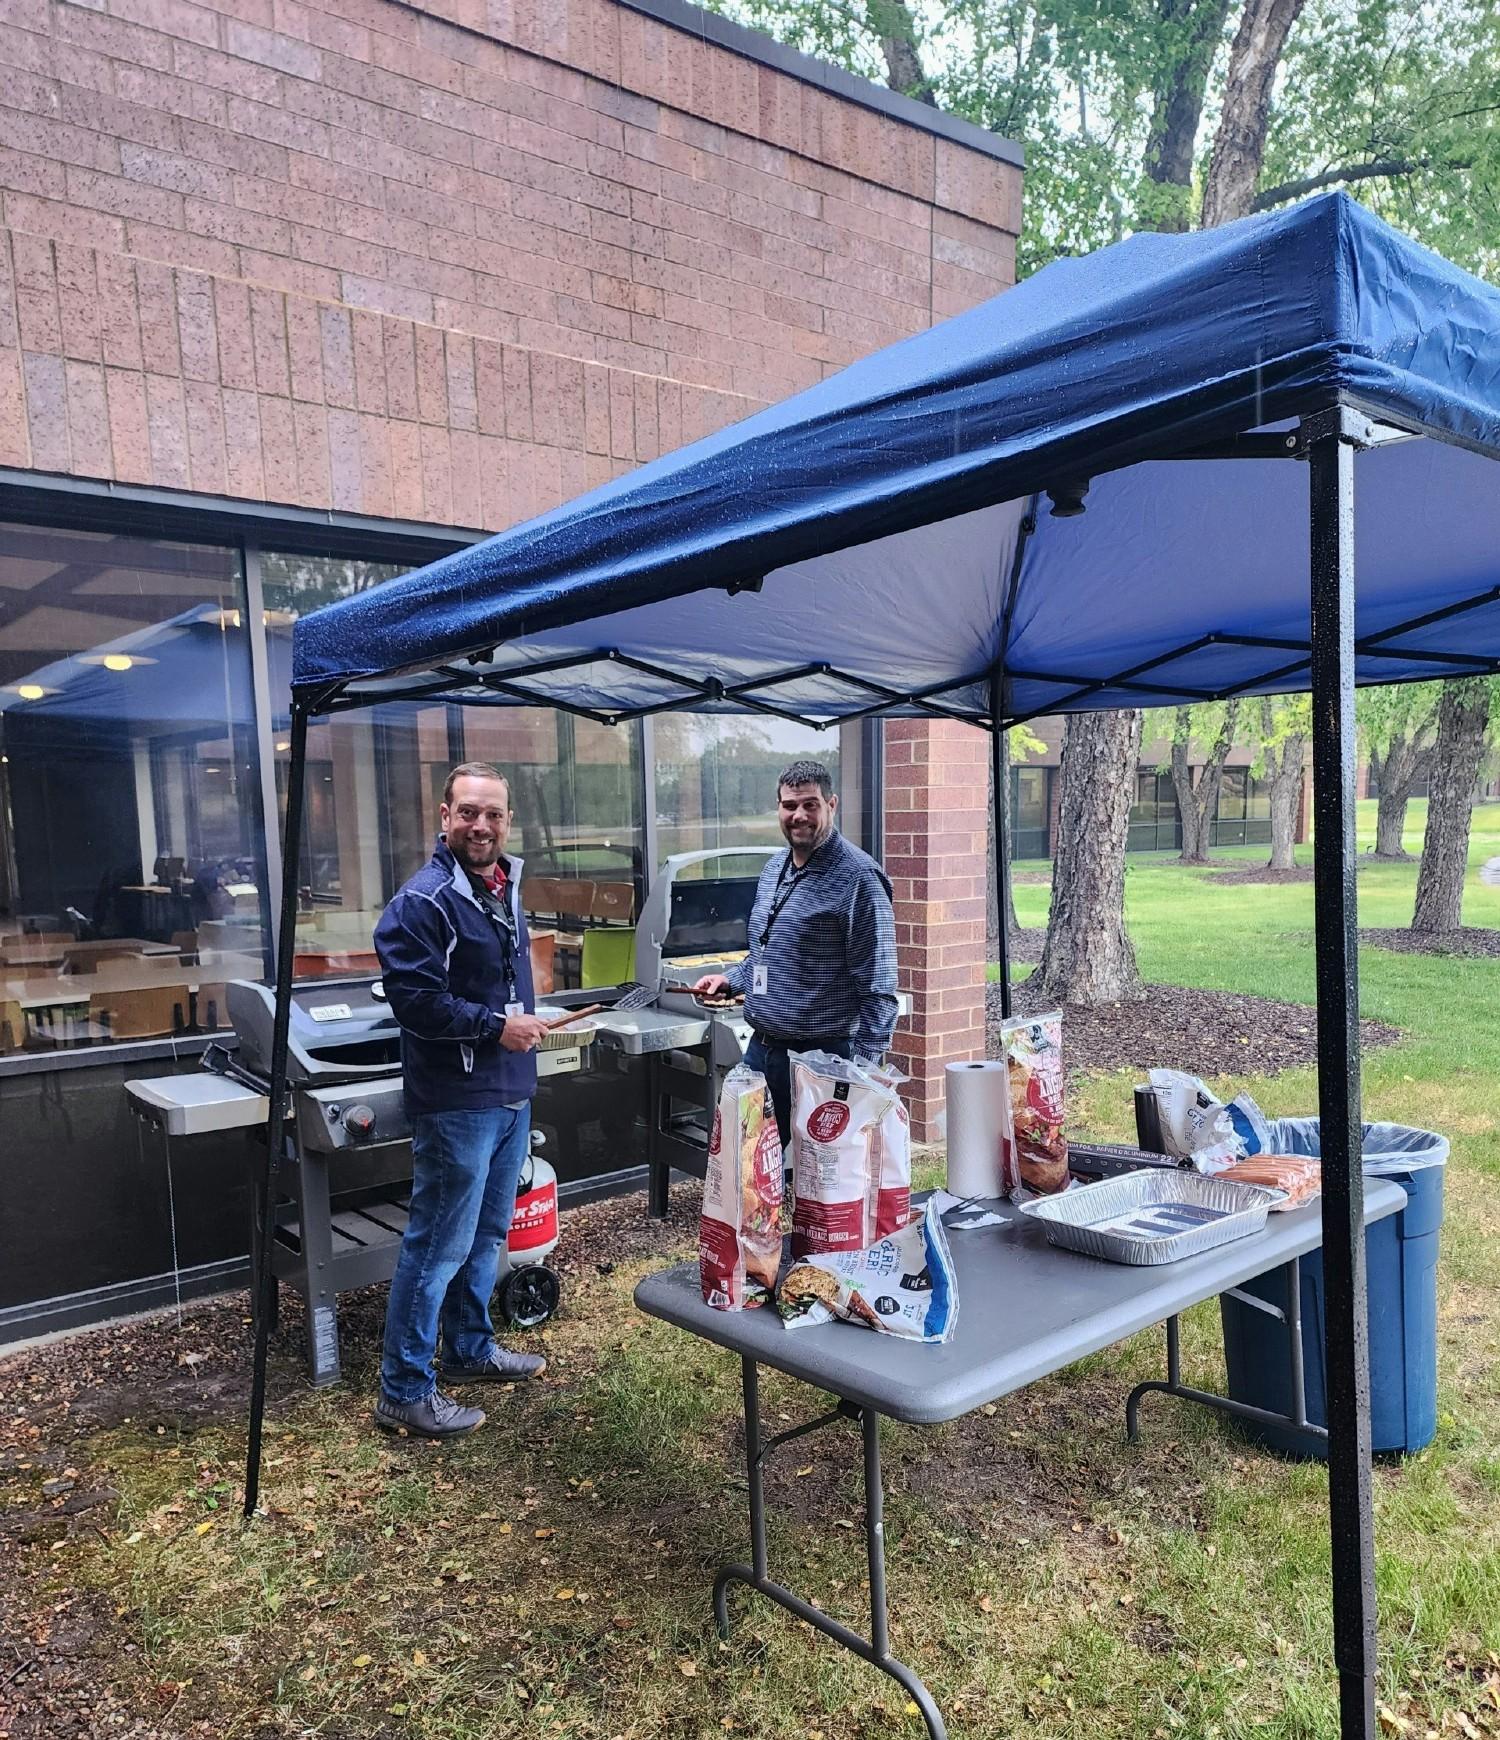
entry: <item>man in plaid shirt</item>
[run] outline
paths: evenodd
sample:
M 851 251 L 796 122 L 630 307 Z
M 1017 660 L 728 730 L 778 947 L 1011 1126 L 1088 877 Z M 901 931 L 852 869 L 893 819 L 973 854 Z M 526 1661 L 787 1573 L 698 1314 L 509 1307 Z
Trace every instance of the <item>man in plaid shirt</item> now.
M 819 1049 L 847 1057 L 878 1059 L 889 1046 L 897 1016 L 895 935 L 890 882 L 879 865 L 834 829 L 837 801 L 828 769 L 816 761 L 798 760 L 782 771 L 778 781 L 778 821 L 789 847 L 766 862 L 750 916 L 748 957 L 725 975 L 705 975 L 694 987 L 699 994 L 745 993 L 747 1020 L 754 1031 L 745 1061 L 767 1077 L 783 1142 L 791 1139 L 789 1053 Z

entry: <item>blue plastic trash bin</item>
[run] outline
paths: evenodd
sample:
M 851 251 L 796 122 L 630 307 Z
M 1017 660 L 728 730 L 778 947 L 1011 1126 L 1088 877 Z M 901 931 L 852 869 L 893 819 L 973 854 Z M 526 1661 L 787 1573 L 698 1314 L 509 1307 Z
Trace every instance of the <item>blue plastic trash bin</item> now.
M 1365 1124 L 1362 1142 L 1365 1175 L 1399 1183 L 1408 1195 L 1405 1209 L 1366 1228 L 1372 1450 L 1382 1453 L 1418 1451 L 1432 1441 L 1436 1430 L 1437 1305 L 1436 1276 L 1448 1141 L 1435 1133 L 1389 1124 Z M 1244 1302 L 1224 1294 L 1220 1302 L 1230 1398 L 1288 1415 L 1292 1407 L 1287 1324 Z M 1324 1274 L 1321 1247 L 1301 1260 L 1307 1419 L 1327 1425 Z M 1292 1456 L 1327 1457 L 1326 1440 L 1256 1422 L 1237 1421 L 1247 1437 Z M 1321 1156 L 1318 1119 L 1273 1120 L 1270 1152 Z M 1285 1310 L 1290 1270 L 1282 1267 L 1244 1285 L 1241 1290 Z

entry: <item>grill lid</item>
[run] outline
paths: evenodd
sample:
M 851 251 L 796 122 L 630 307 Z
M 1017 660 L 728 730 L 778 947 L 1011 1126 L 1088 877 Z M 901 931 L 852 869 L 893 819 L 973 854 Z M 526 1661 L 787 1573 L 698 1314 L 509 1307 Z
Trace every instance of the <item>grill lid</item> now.
M 390 1073 L 400 1066 L 400 1031 L 382 995 L 378 977 L 368 976 L 293 986 L 291 1001 L 287 1066 L 289 1083 L 328 1083 Z M 270 1076 L 275 1003 L 275 987 L 238 979 L 228 984 L 226 1002 L 229 1017 L 239 1039 L 239 1062 L 244 1069 L 266 1078 Z

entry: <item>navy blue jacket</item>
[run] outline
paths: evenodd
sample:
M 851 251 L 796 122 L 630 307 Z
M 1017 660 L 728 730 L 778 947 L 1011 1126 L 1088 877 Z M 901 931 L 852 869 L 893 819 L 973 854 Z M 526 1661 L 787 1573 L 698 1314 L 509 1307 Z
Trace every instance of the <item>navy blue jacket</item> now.
M 538 1082 L 534 1052 L 509 1052 L 498 1043 L 506 1004 L 511 998 L 500 926 L 475 895 L 468 874 L 441 840 L 428 864 L 404 884 L 384 910 L 373 936 L 389 1004 L 402 1030 L 404 1094 L 408 1114 L 487 1109 L 532 1098 Z M 517 935 L 514 997 L 531 1013 L 535 1007 L 527 931 L 520 896 L 522 859 L 502 858 Z

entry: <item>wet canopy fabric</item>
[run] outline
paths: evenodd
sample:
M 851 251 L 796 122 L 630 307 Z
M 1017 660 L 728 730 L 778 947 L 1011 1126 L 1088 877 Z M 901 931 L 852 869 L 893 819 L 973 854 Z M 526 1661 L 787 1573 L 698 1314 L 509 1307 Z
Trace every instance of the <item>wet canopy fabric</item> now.
M 990 670 L 1002 662 L 1006 717 L 1308 687 L 1308 469 L 1294 457 L 1296 420 L 1345 402 L 1382 426 L 1356 466 L 1359 682 L 1421 679 L 1500 665 L 1500 493 L 1487 459 L 1500 455 L 1500 293 L 1396 232 L 1344 194 L 1332 194 L 1210 232 L 1138 236 L 1083 259 L 1061 261 L 987 303 L 856 363 L 815 387 L 511 530 L 302 620 L 294 630 L 294 681 L 304 704 L 422 692 L 471 702 L 561 704 L 612 718 L 675 705 L 714 711 L 764 705 L 823 722 L 869 710 L 943 709 L 987 719 Z M 1056 518 L 1050 507 L 1088 482 L 1083 514 Z

